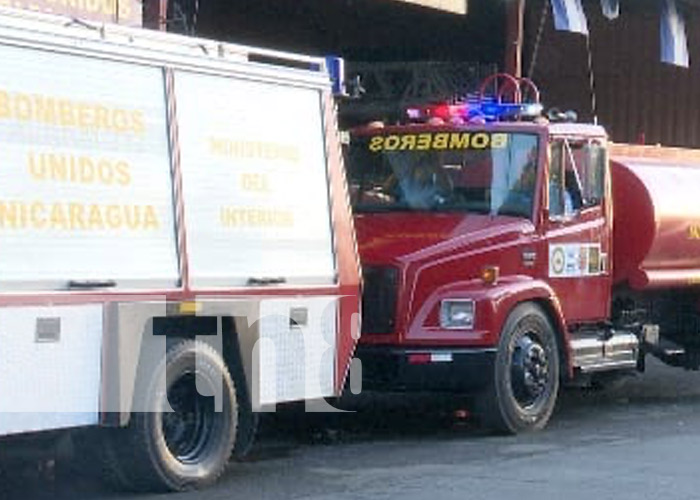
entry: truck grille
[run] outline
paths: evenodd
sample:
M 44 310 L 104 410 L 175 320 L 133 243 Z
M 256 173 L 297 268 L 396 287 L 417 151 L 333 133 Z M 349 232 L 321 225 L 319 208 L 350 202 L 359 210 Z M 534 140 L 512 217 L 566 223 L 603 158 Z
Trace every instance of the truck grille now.
M 398 284 L 398 270 L 390 267 L 367 267 L 363 269 L 364 281 L 362 304 L 363 319 L 362 324 L 362 334 L 389 334 L 394 332 L 396 313 L 396 303 Z

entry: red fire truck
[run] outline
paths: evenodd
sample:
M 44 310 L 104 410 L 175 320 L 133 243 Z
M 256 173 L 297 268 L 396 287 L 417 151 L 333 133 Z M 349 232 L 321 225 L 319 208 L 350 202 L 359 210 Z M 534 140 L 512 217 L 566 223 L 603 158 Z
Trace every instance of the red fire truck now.
M 407 122 L 392 126 L 377 122 L 352 130 L 348 152 L 348 166 L 357 237 L 364 274 L 363 324 L 359 355 L 363 365 L 365 388 L 467 391 L 475 395 L 475 408 L 485 424 L 495 430 L 512 433 L 543 428 L 552 414 L 560 384 L 576 379 L 597 380 L 644 368 L 645 355 L 650 352 L 669 364 L 697 370 L 700 363 L 700 201 L 694 189 L 700 184 L 700 156 L 697 152 L 670 148 L 611 144 L 603 127 L 573 122 L 571 113 L 550 112 L 543 117 L 537 88 L 529 81 L 498 74 L 486 82 L 477 101 L 409 108 Z
M 231 454 L 246 453 L 256 429 L 256 410 L 269 410 L 279 403 L 303 400 L 321 402 L 340 393 L 357 339 L 360 277 L 329 74 L 324 59 L 0 8 L 0 247 L 0 438 L 5 448 L 20 437 L 55 439 L 74 429 L 95 429 L 94 436 L 73 432 L 81 457 L 87 445 L 106 474 L 133 489 L 181 490 L 209 484 L 221 474 Z

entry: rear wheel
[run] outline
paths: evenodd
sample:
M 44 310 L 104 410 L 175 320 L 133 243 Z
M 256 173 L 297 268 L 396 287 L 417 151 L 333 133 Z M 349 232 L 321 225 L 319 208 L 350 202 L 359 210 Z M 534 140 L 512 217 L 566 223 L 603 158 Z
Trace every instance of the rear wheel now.
M 541 308 L 530 302 L 518 306 L 511 312 L 503 328 L 496 358 L 492 380 L 488 387 L 477 399 L 478 411 L 485 426 L 497 432 L 513 434 L 541 429 L 546 425 L 554 409 L 559 387 L 559 373 L 560 369 L 559 352 L 555 333 L 548 318 Z
M 158 367 L 147 385 L 143 411 L 132 414 L 131 421 L 127 429 L 117 429 L 108 434 L 105 453 L 112 456 L 111 465 L 120 468 L 115 475 L 126 488 L 144 491 L 180 491 L 202 487 L 215 481 L 224 470 L 234 447 L 238 414 L 234 384 L 223 359 L 211 346 L 198 341 L 182 340 L 168 350 L 166 358 Z

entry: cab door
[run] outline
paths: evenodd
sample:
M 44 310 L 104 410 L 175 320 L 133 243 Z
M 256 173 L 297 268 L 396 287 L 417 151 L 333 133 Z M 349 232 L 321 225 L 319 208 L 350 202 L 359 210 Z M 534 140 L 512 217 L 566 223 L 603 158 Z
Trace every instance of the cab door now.
M 610 253 L 611 249 L 611 226 L 608 191 L 606 143 L 604 139 L 565 137 L 553 137 L 550 142 L 550 160 L 548 174 L 548 209 L 545 224 L 546 255 L 548 256 L 547 279 L 559 298 L 564 316 L 568 324 L 601 320 L 608 317 L 611 293 Z

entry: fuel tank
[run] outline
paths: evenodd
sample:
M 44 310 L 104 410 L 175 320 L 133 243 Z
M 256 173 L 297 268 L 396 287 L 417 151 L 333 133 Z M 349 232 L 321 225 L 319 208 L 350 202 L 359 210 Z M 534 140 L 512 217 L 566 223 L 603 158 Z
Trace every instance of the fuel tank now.
M 650 146 L 612 145 L 610 152 L 613 198 L 613 279 L 616 284 L 626 283 L 635 290 L 700 286 L 700 151 Z

